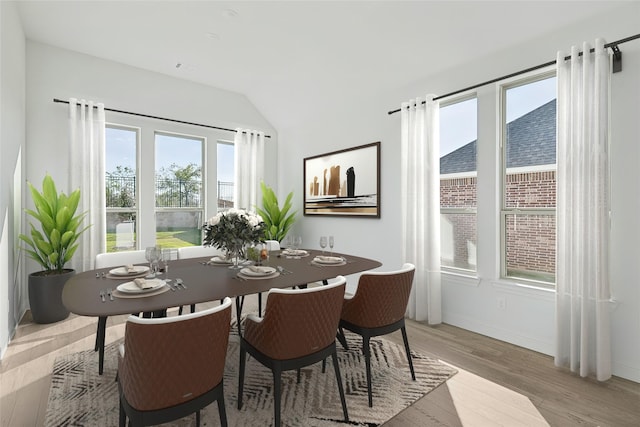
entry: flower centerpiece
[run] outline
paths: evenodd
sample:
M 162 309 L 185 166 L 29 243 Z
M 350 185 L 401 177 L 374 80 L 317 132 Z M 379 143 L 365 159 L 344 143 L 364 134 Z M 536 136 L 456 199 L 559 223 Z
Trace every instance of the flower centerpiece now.
M 203 227 L 203 245 L 208 246 L 213 246 L 225 252 L 228 258 L 236 257 L 245 258 L 245 247 L 264 241 L 265 223 L 260 215 L 240 209 L 232 208 L 226 211 L 220 212 L 205 223 Z

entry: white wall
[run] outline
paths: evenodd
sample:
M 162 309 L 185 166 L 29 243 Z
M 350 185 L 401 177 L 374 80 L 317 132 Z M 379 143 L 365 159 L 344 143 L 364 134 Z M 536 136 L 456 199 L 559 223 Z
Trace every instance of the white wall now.
M 22 163 L 21 150 L 25 141 L 25 38 L 14 3 L 0 2 L 0 158 L 0 232 L 0 357 L 2 356 L 25 307 L 25 295 L 23 290 L 17 253 L 17 241 L 22 205 L 21 187 L 22 179 Z
M 279 169 L 279 195 L 295 191 L 295 205 L 302 209 L 302 158 L 380 140 L 382 159 L 381 219 L 375 219 L 300 217 L 293 231 L 302 233 L 308 247 L 316 247 L 320 235 L 333 233 L 336 237 L 336 250 L 370 256 L 382 261 L 384 270 L 400 267 L 400 178 L 399 171 L 400 115 L 387 116 L 387 111 L 398 108 L 402 101 L 429 93 L 440 95 L 503 75 L 553 60 L 558 49 L 569 50 L 572 45 L 602 37 L 611 42 L 638 33 L 640 3 L 627 3 L 596 21 L 590 21 L 486 58 L 432 76 L 426 69 L 423 80 L 415 82 L 398 82 L 397 90 L 383 94 L 372 87 L 368 94 L 331 93 L 333 110 L 316 111 L 310 107 L 306 118 L 302 115 L 299 123 L 279 130 L 280 144 L 287 148 L 279 151 L 279 163 L 289 167 Z M 445 322 L 548 354 L 554 353 L 555 296 L 552 292 L 519 286 L 498 280 L 498 219 L 494 213 L 497 205 L 496 98 L 494 85 L 478 89 L 479 109 L 479 170 L 489 171 L 479 180 L 478 235 L 479 278 L 473 280 L 443 275 L 443 318 Z M 613 373 L 640 382 L 640 287 L 638 283 L 640 251 L 640 232 L 636 221 L 640 200 L 637 169 L 639 159 L 640 40 L 622 45 L 624 72 L 614 75 L 612 85 L 612 222 L 611 279 L 617 303 L 612 304 Z M 498 310 L 497 298 L 505 298 L 506 309 Z M 313 99 L 314 103 L 325 105 L 327 100 Z M 423 56 L 429 52 L 415 52 Z M 433 58 L 445 62 L 447 58 Z M 386 64 L 391 67 L 403 64 Z

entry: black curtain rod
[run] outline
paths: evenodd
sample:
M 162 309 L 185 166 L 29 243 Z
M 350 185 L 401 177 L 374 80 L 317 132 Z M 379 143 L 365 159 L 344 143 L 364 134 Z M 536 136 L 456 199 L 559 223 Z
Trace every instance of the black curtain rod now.
M 138 113 L 108 108 L 105 108 L 105 111 L 120 113 L 142 117 L 155 119 L 177 123 L 190 125 L 208 128 L 226 131 L 232 132 L 236 132 L 236 130 L 232 129 L 197 123 L 184 121 L 156 116 Z M 53 101 L 55 103 L 62 103 L 69 104 L 69 101 L 54 98 Z M 265 135 L 265 138 L 272 138 L 268 135 Z
M 535 66 L 493 79 L 442 95 L 433 98 L 437 100 L 449 97 L 455 95 L 493 83 L 543 68 L 556 64 L 556 60 L 554 60 L 546 63 Z M 613 42 L 605 44 L 604 47 L 612 49 L 614 56 L 613 72 L 618 72 L 622 70 L 621 61 L 622 54 L 617 45 L 640 38 L 640 34 L 635 35 Z M 388 112 L 388 116 L 401 111 L 403 109 L 399 108 Z M 563 59 L 567 60 L 571 59 L 571 56 L 567 56 Z M 590 50 L 591 53 L 596 50 L 592 47 Z M 579 52 L 580 57 L 584 52 Z M 426 105 L 426 100 L 421 103 Z

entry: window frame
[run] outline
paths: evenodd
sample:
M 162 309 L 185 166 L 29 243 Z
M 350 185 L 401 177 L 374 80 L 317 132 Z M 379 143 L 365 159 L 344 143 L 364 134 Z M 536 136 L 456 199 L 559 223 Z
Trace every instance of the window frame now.
M 499 97 L 498 113 L 499 143 L 499 149 L 500 157 L 499 162 L 500 200 L 499 215 L 500 237 L 500 279 L 526 285 L 548 289 L 555 289 L 557 283 L 507 275 L 507 217 L 511 215 L 550 216 L 556 216 L 557 207 L 507 207 L 507 181 L 508 169 L 506 164 L 507 158 L 507 122 L 506 118 L 507 98 L 507 90 L 555 77 L 557 76 L 556 67 L 544 70 L 538 71 L 516 79 L 506 81 L 498 85 Z M 555 166 L 544 167 L 543 171 L 556 171 L 556 189 L 557 187 L 557 157 Z M 555 233 L 557 239 L 557 222 Z M 557 267 L 554 276 L 557 272 Z
M 478 203 L 476 198 L 476 207 L 444 207 L 440 206 L 441 225 L 442 223 L 442 216 L 447 214 L 462 215 L 466 215 L 473 214 L 475 218 L 476 230 L 476 248 L 478 247 L 477 236 L 478 214 Z M 479 98 L 476 90 L 456 97 L 440 102 L 439 109 L 471 100 L 475 98 L 476 104 L 476 120 L 478 116 L 478 108 Z M 475 269 L 469 269 L 452 266 L 445 266 L 441 264 L 441 271 L 452 274 L 470 277 L 477 277 L 478 273 L 478 260 L 476 254 L 476 260 Z M 476 159 L 476 171 L 468 173 L 476 179 L 476 195 L 477 193 L 478 182 L 477 180 L 478 176 L 477 157 Z M 458 173 L 444 175 L 445 179 L 452 179 L 457 177 Z M 478 131 L 476 127 L 476 142 L 478 145 Z M 439 173 L 440 183 L 443 178 L 443 174 Z M 466 172 L 464 177 L 469 177 Z
M 140 192 L 140 167 L 141 139 L 142 131 L 141 127 L 137 126 L 123 124 L 112 122 L 106 122 L 104 127 L 108 128 L 134 132 L 136 137 L 135 148 L 136 157 L 135 162 L 136 166 L 135 173 L 135 201 L 134 208 L 111 207 L 105 206 L 105 215 L 112 213 L 128 213 L 133 212 L 136 218 L 135 223 L 136 224 L 135 231 L 136 235 L 135 242 L 135 246 L 129 250 L 135 250 L 140 248 L 139 228 L 139 223 L 141 207 Z M 107 238 L 105 233 L 105 250 L 108 251 L 106 246 Z

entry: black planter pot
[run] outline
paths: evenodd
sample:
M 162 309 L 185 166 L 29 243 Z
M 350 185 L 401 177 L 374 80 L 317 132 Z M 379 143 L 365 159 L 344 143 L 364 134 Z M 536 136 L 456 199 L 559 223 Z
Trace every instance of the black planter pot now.
M 41 272 L 33 273 L 29 275 L 28 286 L 29 299 L 32 316 L 34 322 L 43 324 L 56 322 L 65 319 L 69 316 L 69 312 L 62 302 L 62 291 L 66 281 L 75 274 L 75 270 L 69 269 L 65 269 L 62 274 L 52 274 L 46 275 Z

